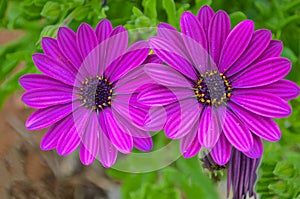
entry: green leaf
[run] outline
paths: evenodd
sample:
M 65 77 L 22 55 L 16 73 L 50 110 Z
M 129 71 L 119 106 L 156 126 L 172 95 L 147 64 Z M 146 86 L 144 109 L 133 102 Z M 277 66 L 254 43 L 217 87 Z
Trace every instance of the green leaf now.
M 142 17 L 138 17 L 135 21 L 136 27 L 138 28 L 149 27 L 151 23 L 150 19 L 149 18 L 145 16 L 140 16 Z
M 290 164 L 286 162 L 278 162 L 276 165 L 275 169 L 274 169 L 273 173 L 281 178 L 286 179 L 293 177 L 294 173 L 295 175 L 294 169 L 295 169 L 294 165 Z
M 212 4 L 212 0 L 196 0 L 196 6 L 195 7 L 199 9 L 201 7 L 205 5 L 211 5 Z
M 293 63 L 296 63 L 298 59 L 294 52 L 289 48 L 288 47 L 284 47 L 282 52 L 282 56 L 287 58 L 291 60 L 290 61 Z
M 144 15 L 143 12 L 136 7 L 134 6 L 132 9 L 133 14 L 137 17 L 140 17 Z
M 174 0 L 163 0 L 162 3 L 162 5 L 166 12 L 167 13 L 168 23 L 174 26 L 178 25 L 177 24 L 176 17 L 176 8 Z
M 41 32 L 40 36 L 37 42 L 36 43 L 37 46 L 40 46 L 41 41 L 43 37 L 55 37 L 59 27 L 59 25 L 49 25 L 45 27 L 44 28 Z
M 4 17 L 6 9 L 7 9 L 8 1 L 6 0 L 1 0 L 0 3 L 0 19 L 2 19 Z
M 6 79 L 8 75 L 12 72 L 16 65 L 17 65 L 18 61 L 16 60 L 10 61 L 12 60 L 4 60 L 6 61 L 2 61 L 0 71 L 0 83 Z
M 145 16 L 149 17 L 155 25 L 156 23 L 157 16 L 156 5 L 156 0 L 143 0 L 142 3 L 144 10 L 144 12 Z
M 229 15 L 230 16 L 231 26 L 232 27 L 236 26 L 237 24 L 246 19 L 247 19 L 247 17 L 243 12 L 239 11 L 235 12 L 234 12 Z
M 181 183 L 180 185 L 185 193 L 185 194 L 190 196 L 186 198 L 193 199 L 202 198 L 211 199 L 215 199 L 219 198 L 211 179 L 210 179 L 206 176 L 203 174 L 199 159 L 196 157 L 193 158 L 186 159 L 182 158 L 180 158 L 177 162 L 176 160 L 176 165 L 179 169 L 180 171 L 177 176 L 174 176 L 174 180 L 179 179 L 179 175 L 182 176 L 183 174 L 187 175 Z
M 60 16 L 61 10 L 60 4 L 58 3 L 49 1 L 45 4 L 41 13 L 41 16 L 45 17 L 51 20 L 55 20 L 56 19 Z

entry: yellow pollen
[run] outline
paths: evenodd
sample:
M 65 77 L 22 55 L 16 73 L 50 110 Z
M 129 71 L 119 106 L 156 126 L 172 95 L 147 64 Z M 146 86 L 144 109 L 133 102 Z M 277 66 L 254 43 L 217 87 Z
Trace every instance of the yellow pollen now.
M 231 95 L 231 93 L 229 93 L 228 92 L 227 97 L 230 97 Z
M 112 99 L 111 98 L 111 96 L 108 96 L 108 100 Z
M 206 103 L 210 103 L 211 102 L 208 98 L 208 100 L 206 100 Z
M 108 91 L 111 93 L 114 91 L 111 89 Z
M 203 104 L 205 101 L 202 97 L 200 100 Z
M 86 99 L 83 99 L 83 103 L 86 103 L 87 102 Z
M 106 106 L 106 103 L 103 103 L 102 106 Z
M 111 105 L 111 101 L 108 101 L 108 105 Z

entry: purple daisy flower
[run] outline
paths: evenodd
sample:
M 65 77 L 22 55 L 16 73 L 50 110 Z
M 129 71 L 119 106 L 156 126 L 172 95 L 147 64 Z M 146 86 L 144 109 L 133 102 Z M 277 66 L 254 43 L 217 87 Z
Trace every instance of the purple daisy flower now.
M 149 133 L 132 121 L 136 117 L 140 117 L 136 112 L 149 108 L 145 106 L 139 106 L 133 96 L 138 87 L 150 82 L 143 75 L 142 63 L 145 61 L 158 62 L 155 56 L 148 57 L 149 50 L 148 43 L 144 41 L 136 42 L 127 49 L 128 41 L 128 34 L 124 27 L 120 26 L 113 28 L 109 20 L 103 19 L 94 30 L 88 24 L 82 23 L 76 33 L 66 27 L 62 27 L 58 30 L 57 39 L 46 37 L 42 39 L 43 54 L 38 53 L 33 55 L 33 61 L 42 74 L 29 74 L 20 78 L 19 82 L 26 91 L 22 98 L 25 104 L 37 110 L 27 119 L 26 126 L 29 130 L 37 130 L 49 127 L 41 142 L 41 148 L 46 151 L 56 148 L 58 155 L 68 155 L 79 147 L 80 153 L 80 159 L 83 164 L 90 165 L 97 157 L 104 167 L 111 167 L 116 160 L 118 151 L 126 154 L 131 152 L 133 146 L 143 151 L 149 151 L 152 147 L 152 140 Z M 132 110 L 129 115 L 126 110 L 130 108 Z
M 146 88 L 138 97 L 138 101 L 150 106 L 169 106 L 167 113 L 168 118 L 164 128 L 167 137 L 174 139 L 181 139 L 181 149 L 183 156 L 187 158 L 196 155 L 202 147 L 211 149 L 210 153 L 214 161 L 219 165 L 224 165 L 230 160 L 232 147 L 241 152 L 248 158 L 260 158 L 263 152 L 262 139 L 273 142 L 278 141 L 282 135 L 279 128 L 272 118 L 281 118 L 289 116 L 292 110 L 287 101 L 297 97 L 300 90 L 297 84 L 291 81 L 282 79 L 290 72 L 291 64 L 289 60 L 281 57 L 282 42 L 271 39 L 272 35 L 270 31 L 264 29 L 254 30 L 254 23 L 250 20 L 243 21 L 231 30 L 229 17 L 226 12 L 221 10 L 215 13 L 209 6 L 203 6 L 195 17 L 191 12 L 185 12 L 181 18 L 180 25 L 182 33 L 177 32 L 175 28 L 165 23 L 158 24 L 158 36 L 151 38 L 149 42 L 151 47 L 161 60 L 169 66 L 154 64 L 147 64 L 144 71 L 158 84 L 167 88 L 160 87 L 160 89 Z

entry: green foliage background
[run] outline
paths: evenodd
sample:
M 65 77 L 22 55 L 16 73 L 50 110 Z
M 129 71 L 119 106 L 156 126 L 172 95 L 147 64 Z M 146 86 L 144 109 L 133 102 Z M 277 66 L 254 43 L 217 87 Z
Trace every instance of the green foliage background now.
M 76 31 L 81 22 L 86 22 L 94 26 L 103 18 L 107 17 L 115 25 L 125 25 L 127 29 L 132 29 L 146 27 L 154 27 L 161 21 L 167 22 L 178 28 L 180 15 L 187 10 L 191 11 L 195 14 L 202 5 L 206 4 L 211 5 L 214 10 L 222 9 L 230 13 L 232 26 L 247 18 L 254 20 L 257 29 L 262 28 L 270 29 L 273 34 L 273 39 L 283 40 L 284 46 L 282 56 L 289 58 L 293 64 L 293 69 L 287 78 L 300 83 L 300 71 L 299 67 L 300 53 L 300 0 L 255 0 L 233 1 L 220 0 L 216 1 L 204 0 L 108 0 L 106 5 L 102 5 L 102 0 L 54 0 L 50 1 L 42 0 L 0 0 L 0 29 L 21 30 L 26 34 L 17 40 L 0 47 L 0 107 L 8 95 L 21 88 L 17 80 L 24 73 L 38 73 L 31 59 L 32 53 L 41 51 L 40 41 L 43 36 L 55 37 L 58 26 L 68 26 Z M 109 175 L 122 183 L 121 192 L 124 199 L 130 198 L 135 199 L 186 198 L 190 199 L 203 198 L 218 198 L 217 185 L 204 173 L 198 158 L 186 159 L 181 158 L 168 167 L 158 171 L 144 174 L 134 174 L 124 173 L 111 169 L 107 171 Z M 256 189 L 261 198 L 300 198 L 300 121 L 300 99 L 298 98 L 291 102 L 293 113 L 289 118 L 277 120 L 282 130 L 282 140 L 278 143 L 264 143 L 265 150 L 259 173 L 259 179 Z M 168 141 L 164 136 L 155 136 L 155 143 L 161 143 Z M 20 62 L 24 63 L 21 68 L 16 68 Z M 220 197 L 225 199 L 225 193 L 220 193 Z

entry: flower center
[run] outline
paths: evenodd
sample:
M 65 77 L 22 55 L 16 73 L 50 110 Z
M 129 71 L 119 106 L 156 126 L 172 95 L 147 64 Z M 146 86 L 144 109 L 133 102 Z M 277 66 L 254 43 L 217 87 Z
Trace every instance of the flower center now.
M 90 108 L 94 110 L 98 109 L 99 110 L 111 105 L 112 91 L 113 93 L 112 87 L 112 83 L 109 82 L 107 78 L 97 76 L 96 78 L 92 78 L 86 79 L 83 83 L 82 81 L 82 86 L 79 93 L 80 97 L 79 97 L 85 107 Z
M 213 71 L 209 72 L 204 73 L 206 74 L 201 75 L 197 83 L 194 88 L 194 90 L 199 102 L 205 105 L 209 105 L 218 106 L 222 104 L 225 104 L 228 99 L 230 98 L 232 89 L 231 90 L 230 84 L 225 75 L 216 71 Z

